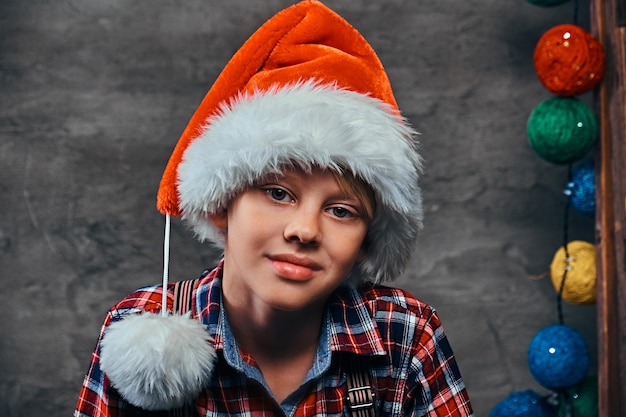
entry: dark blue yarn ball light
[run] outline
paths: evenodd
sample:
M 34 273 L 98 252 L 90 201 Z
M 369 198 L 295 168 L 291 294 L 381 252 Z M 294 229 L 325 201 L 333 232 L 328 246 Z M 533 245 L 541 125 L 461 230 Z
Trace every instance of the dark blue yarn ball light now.
M 531 374 L 539 384 L 548 389 L 557 392 L 565 390 L 578 384 L 585 378 L 589 365 L 589 353 L 583 337 L 575 330 L 568 326 L 559 324 L 546 327 L 538 332 L 531 341 L 528 352 L 528 363 Z
M 596 205 L 595 196 L 596 189 L 595 182 L 595 178 L 594 163 L 592 159 L 588 159 L 583 162 L 574 168 L 572 172 L 572 180 L 566 186 L 565 194 L 569 196 L 572 207 L 582 214 L 591 217 L 595 215 L 595 209 Z
M 487 417 L 551 417 L 556 416 L 554 412 L 546 403 L 538 393 L 532 390 L 526 390 L 522 391 L 516 391 L 512 393 L 493 408 Z
M 568 2 L 570 0 L 527 0 L 528 2 L 529 3 L 537 6 L 546 7 L 551 7 L 560 5 Z

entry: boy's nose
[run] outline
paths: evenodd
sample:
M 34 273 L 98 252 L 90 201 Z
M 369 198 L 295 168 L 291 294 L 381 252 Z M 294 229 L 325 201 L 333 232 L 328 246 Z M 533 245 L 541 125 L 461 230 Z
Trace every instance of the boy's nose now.
M 321 235 L 319 212 L 316 210 L 308 210 L 304 208 L 295 211 L 289 218 L 284 230 L 284 238 L 289 241 L 296 241 L 302 244 L 306 244 L 319 243 Z

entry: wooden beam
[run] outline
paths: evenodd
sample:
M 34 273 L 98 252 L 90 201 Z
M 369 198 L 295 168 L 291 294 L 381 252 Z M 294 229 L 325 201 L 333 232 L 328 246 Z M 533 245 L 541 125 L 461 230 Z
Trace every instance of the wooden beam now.
M 606 69 L 604 78 L 596 95 L 600 119 L 600 130 L 599 163 L 596 168 L 597 188 L 597 204 L 596 221 L 598 277 L 598 371 L 599 417 L 626 417 L 626 257 L 625 242 L 626 238 L 624 226 L 626 215 L 626 91 L 624 87 L 626 76 L 626 0 L 591 0 L 591 20 L 592 32 L 604 46 L 606 54 Z

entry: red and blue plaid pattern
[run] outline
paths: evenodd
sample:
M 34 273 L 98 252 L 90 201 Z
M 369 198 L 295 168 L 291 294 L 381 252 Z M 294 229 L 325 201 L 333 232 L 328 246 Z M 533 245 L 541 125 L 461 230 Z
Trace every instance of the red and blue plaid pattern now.
M 358 290 L 342 287 L 335 292 L 328 303 L 330 330 L 331 365 L 323 375 L 307 385 L 303 397 L 295 408 L 293 417 L 347 415 L 347 391 L 345 369 L 345 355 L 357 355 L 368 364 L 371 373 L 379 416 L 467 417 L 473 415 L 470 402 L 451 349 L 435 311 L 405 291 L 381 286 L 369 286 Z M 223 340 L 219 324 L 221 305 L 221 263 L 217 268 L 205 275 L 193 295 L 192 310 L 195 318 L 203 321 L 213 338 L 218 360 L 210 384 L 195 401 L 197 416 L 280 416 L 286 413 L 264 387 L 228 365 L 222 356 Z M 99 369 L 99 340 L 97 345 L 76 406 L 75 417 L 95 417 L 160 416 L 168 413 L 147 413 L 128 405 L 110 385 L 106 375 Z M 137 291 L 120 302 L 109 311 L 103 326 L 103 332 L 110 323 L 128 314 L 143 311 L 158 312 L 161 308 L 162 287 L 148 287 Z M 171 293 L 168 299 L 168 309 L 173 299 Z

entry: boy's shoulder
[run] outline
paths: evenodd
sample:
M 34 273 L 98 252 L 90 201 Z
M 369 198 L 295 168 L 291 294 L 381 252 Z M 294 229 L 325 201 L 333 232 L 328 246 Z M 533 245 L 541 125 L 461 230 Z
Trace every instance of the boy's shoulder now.
M 398 321 L 402 317 L 409 322 L 418 322 L 425 323 L 437 317 L 434 308 L 416 297 L 408 291 L 400 288 L 387 286 L 376 284 L 366 284 L 354 289 L 344 288 L 339 292 L 340 304 L 342 308 L 350 309 L 363 307 L 369 311 L 369 315 L 377 321 Z
M 366 303 L 379 307 L 386 304 L 389 304 L 400 310 L 406 310 L 422 316 L 431 314 L 435 311 L 432 307 L 421 300 L 408 291 L 400 288 L 381 285 L 368 285 L 357 289 L 361 297 Z
M 421 348 L 419 343 L 427 343 L 441 326 L 438 318 L 433 308 L 404 289 L 377 285 L 367 284 L 356 288 L 342 288 L 338 294 L 338 299 L 331 303 L 330 313 L 336 330 L 335 335 L 341 346 L 353 346 L 356 340 L 359 347 L 349 347 L 356 352 L 387 352 L 386 346 L 396 346 L 391 350 L 400 354 L 417 355 Z
M 154 285 L 150 286 L 142 287 L 133 292 L 111 307 L 109 313 L 115 317 L 116 316 L 144 312 L 148 312 L 155 313 L 161 310 L 163 295 L 163 287 L 160 285 Z M 169 287 L 168 292 L 167 299 L 170 300 L 172 291 Z

